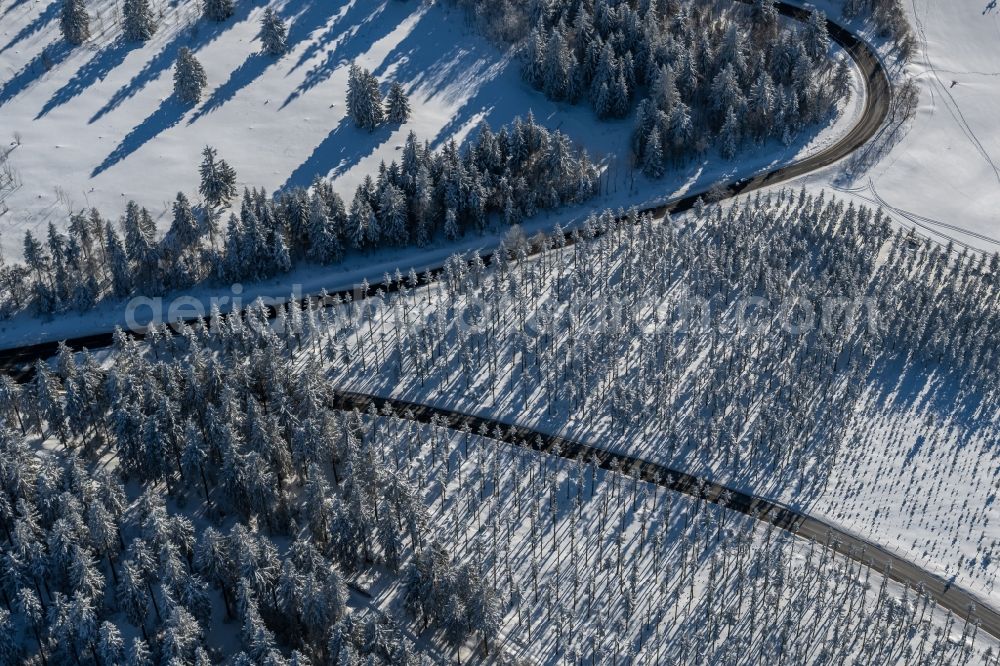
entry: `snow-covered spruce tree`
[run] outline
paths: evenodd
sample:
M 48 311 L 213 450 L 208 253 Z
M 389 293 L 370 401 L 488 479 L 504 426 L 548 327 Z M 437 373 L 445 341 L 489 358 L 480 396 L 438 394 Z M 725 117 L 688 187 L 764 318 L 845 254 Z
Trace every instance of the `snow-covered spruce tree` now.
M 174 71 L 174 93 L 181 101 L 190 104 L 195 104 L 201 99 L 202 93 L 207 84 L 207 78 L 204 69 L 195 57 L 190 49 L 186 47 L 182 47 L 179 52 Z
M 229 18 L 234 14 L 235 8 L 235 0 L 204 0 L 203 5 L 203 14 L 207 19 L 219 22 L 223 21 Z
M 200 181 L 199 192 L 210 206 L 215 207 L 228 204 L 237 194 L 236 183 L 236 171 L 224 160 L 216 160 L 217 152 L 213 147 L 206 146 L 202 153 L 203 159 L 200 169 Z
M 157 29 L 155 18 L 147 0 L 125 0 L 122 7 L 123 15 L 123 36 L 130 41 L 145 41 L 151 38 Z
M 310 202 L 308 225 L 309 248 L 307 253 L 310 259 L 321 264 L 328 264 L 340 259 L 342 255 L 341 247 L 335 222 L 329 218 L 325 204 L 318 194 L 314 194 Z
M 446 211 L 444 227 L 444 233 L 449 240 L 457 240 L 461 234 L 457 222 L 455 211 L 449 207 Z
M 60 28 L 63 36 L 70 44 L 77 45 L 84 43 L 90 36 L 89 17 L 83 0 L 64 0 L 63 2 L 60 20 Z
M 280 56 L 286 53 L 287 49 L 287 26 L 285 22 L 272 8 L 268 7 L 265 11 L 261 21 L 260 39 L 263 45 L 264 52 L 272 56 Z
M 106 248 L 107 256 L 106 262 L 111 276 L 111 282 L 112 294 L 118 298 L 123 298 L 131 292 L 132 286 L 132 274 L 128 264 L 128 260 L 120 239 L 118 235 L 110 225 L 107 230 Z
M 726 114 L 726 119 L 720 131 L 719 140 L 720 152 L 723 157 L 727 159 L 732 159 L 737 153 L 740 141 L 739 121 L 734 110 L 730 105 Z
M 643 173 L 649 178 L 658 178 L 664 174 L 664 158 L 662 148 L 662 141 L 660 131 L 658 127 L 654 127 L 652 131 L 648 136 L 643 152 L 642 169 Z
M 386 99 L 386 114 L 388 122 L 399 124 L 405 123 L 409 118 L 411 110 L 408 97 L 402 86 L 399 82 L 393 82 Z
M 384 112 L 382 99 L 377 79 L 367 70 L 352 63 L 349 74 L 347 97 L 347 103 L 348 113 L 357 126 L 373 132 L 384 120 Z
M 186 196 L 182 193 L 178 192 L 173 208 L 173 219 L 168 233 L 171 243 L 176 250 L 181 251 L 193 247 L 198 243 L 200 236 L 200 225 L 192 210 L 191 206 Z

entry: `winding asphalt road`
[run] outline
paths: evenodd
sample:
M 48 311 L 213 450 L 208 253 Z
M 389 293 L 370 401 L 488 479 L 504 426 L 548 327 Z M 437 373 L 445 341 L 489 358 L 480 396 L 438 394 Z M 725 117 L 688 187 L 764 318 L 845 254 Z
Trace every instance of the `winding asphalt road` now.
M 851 154 L 877 134 L 889 112 L 892 98 L 892 90 L 888 75 L 878 56 L 865 41 L 828 18 L 827 27 L 831 39 L 848 53 L 862 74 L 865 87 L 865 104 L 861 118 L 846 135 L 824 150 L 796 162 L 762 173 L 735 181 L 720 189 L 715 187 L 695 192 L 662 205 L 640 211 L 660 218 L 667 213 L 679 213 L 691 209 L 699 198 L 705 198 L 710 194 L 722 200 L 762 188 L 775 185 L 832 165 Z M 48 341 L 35 344 L 0 350 L 0 371 L 16 377 L 28 376 L 35 361 L 52 357 L 56 352 L 59 341 Z M 97 349 L 112 345 L 112 331 L 73 337 L 64 341 L 72 349 Z M 776 6 L 780 14 L 804 22 L 810 14 L 807 10 L 785 2 L 777 2 Z M 377 282 L 369 285 L 368 296 L 379 290 L 389 293 L 397 289 L 396 285 Z M 356 299 L 361 293 L 361 287 L 331 292 L 331 298 L 349 295 Z M 442 271 L 441 266 L 428 271 L 436 278 Z M 482 254 L 484 262 L 489 263 L 493 253 Z M 567 243 L 573 243 L 572 232 L 567 232 Z M 315 301 L 319 295 L 313 295 L 305 298 Z M 736 0 L 748 4 L 753 0 Z
M 573 460 L 593 461 L 601 469 L 615 469 L 628 476 L 717 504 L 723 502 L 727 508 L 769 523 L 803 538 L 811 539 L 853 560 L 868 565 L 900 584 L 907 584 L 914 590 L 921 588 L 942 608 L 952 611 L 956 617 L 978 619 L 982 631 L 1000 638 L 1000 614 L 991 608 L 979 604 L 969 592 L 893 553 L 876 543 L 851 534 L 821 520 L 801 513 L 787 506 L 636 457 L 610 451 L 506 422 L 399 399 L 389 399 L 351 391 L 332 389 L 332 404 L 336 409 L 367 411 L 372 405 L 381 412 L 388 404 L 397 417 L 424 423 L 436 422 L 458 429 L 468 428 L 473 434 L 485 426 L 493 437 L 510 444 Z
M 373 403 L 380 408 L 388 402 L 398 414 L 409 412 L 416 421 L 429 422 L 432 417 L 445 418 L 451 427 L 467 425 L 474 430 L 485 424 L 492 431 L 499 426 L 504 441 L 568 458 L 594 459 L 604 469 L 618 468 L 630 476 L 715 503 L 725 498 L 727 508 L 752 516 L 803 537 L 811 538 L 857 561 L 874 564 L 880 569 L 887 566 L 889 578 L 914 588 L 921 587 L 940 605 L 964 619 L 973 607 L 984 631 L 1000 638 L 1000 613 L 978 604 L 970 593 L 871 542 L 852 535 L 822 521 L 771 501 L 699 479 L 686 473 L 640 459 L 498 421 L 400 400 L 390 400 L 338 390 L 335 399 L 341 408 L 365 410 Z M 862 73 L 865 89 L 865 104 L 862 116 L 846 135 L 826 149 L 797 162 L 730 183 L 723 190 L 722 200 L 781 183 L 834 164 L 853 153 L 877 134 L 890 110 L 892 90 L 888 75 L 877 55 L 864 41 L 829 19 L 827 25 L 831 39 L 846 50 Z M 0 371 L 24 381 L 31 377 L 31 366 L 36 360 L 49 358 L 57 351 L 57 342 L 46 342 L 0 351 Z M 708 195 L 709 189 L 693 193 L 660 206 L 643 211 L 658 216 L 690 210 L 697 200 Z M 106 332 L 65 340 L 71 349 L 108 347 L 112 342 L 112 332 Z M 806 20 L 809 12 L 792 4 L 780 2 L 776 5 L 782 15 L 797 20 Z M 380 289 L 387 292 L 395 290 L 395 284 L 370 284 L 369 295 Z M 359 296 L 358 289 L 333 294 Z M 435 278 L 442 271 L 439 267 L 430 271 Z M 483 258 L 487 263 L 492 255 L 487 253 Z

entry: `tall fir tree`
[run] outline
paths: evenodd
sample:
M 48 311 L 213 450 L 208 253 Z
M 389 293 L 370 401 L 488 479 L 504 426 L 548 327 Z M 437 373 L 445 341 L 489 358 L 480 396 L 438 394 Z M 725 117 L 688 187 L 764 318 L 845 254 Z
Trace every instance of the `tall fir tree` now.
M 659 128 L 654 127 L 647 139 L 643 153 L 642 171 L 648 178 L 655 179 L 661 177 L 664 172 L 664 160 L 661 135 Z
M 338 260 L 341 255 L 340 243 L 334 222 L 328 217 L 325 204 L 319 196 L 314 194 L 310 201 L 308 228 L 309 244 L 308 255 L 311 260 L 321 264 L 328 264 Z
M 719 146 L 721 155 L 727 159 L 732 159 L 737 153 L 741 138 L 740 131 L 740 123 L 733 108 L 729 107 L 726 114 L 726 118 L 719 135 Z
M 409 118 L 411 111 L 408 97 L 400 83 L 394 81 L 391 85 L 386 98 L 386 115 L 388 122 L 398 124 L 406 123 Z
M 117 233 L 109 226 L 107 230 L 106 246 L 107 250 L 107 262 L 111 277 L 112 294 L 118 298 L 123 298 L 131 292 L 132 286 L 132 275 L 124 248 Z
M 156 20 L 147 0 L 124 0 L 122 9 L 123 13 L 123 36 L 130 41 L 145 41 L 150 39 L 154 34 L 157 28 Z
M 260 39 L 263 45 L 264 52 L 272 56 L 280 56 L 286 53 L 287 49 L 287 38 L 288 30 L 285 21 L 275 12 L 273 8 L 268 7 L 265 11 L 261 21 Z
M 171 242 L 179 252 L 193 247 L 198 243 L 200 236 L 200 225 L 192 210 L 190 203 L 184 193 L 178 192 L 173 208 L 173 218 L 168 234 Z
M 347 96 L 347 105 L 348 113 L 358 127 L 374 131 L 384 120 L 384 112 L 382 99 L 377 79 L 367 70 L 362 68 L 356 64 L 352 64 L 349 73 Z
M 90 19 L 83 0 L 63 0 L 60 21 L 60 28 L 63 36 L 70 44 L 80 45 L 90 38 Z
M 202 152 L 203 159 L 200 169 L 200 181 L 199 192 L 210 206 L 215 207 L 228 204 L 237 194 L 236 181 L 236 171 L 224 160 L 217 160 L 217 150 L 207 145 Z
M 200 100 L 204 89 L 207 85 L 205 70 L 188 47 L 182 47 L 179 52 L 174 71 L 174 93 L 183 103 L 194 104 Z

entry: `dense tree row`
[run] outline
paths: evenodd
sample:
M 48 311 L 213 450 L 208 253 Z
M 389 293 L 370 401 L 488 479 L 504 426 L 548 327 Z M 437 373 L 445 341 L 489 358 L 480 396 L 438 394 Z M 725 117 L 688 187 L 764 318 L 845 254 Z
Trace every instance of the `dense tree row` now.
M 93 210 L 73 214 L 66 234 L 51 225 L 44 243 L 28 231 L 24 243 L 24 265 L 0 266 L 0 313 L 8 315 L 32 304 L 39 313 L 88 310 L 104 297 L 123 298 L 131 294 L 155 295 L 208 280 L 255 280 L 283 273 L 302 260 L 329 265 L 340 261 L 346 253 L 429 243 L 434 237 L 454 238 L 486 229 L 493 217 L 505 225 L 513 225 L 543 209 L 584 202 L 595 194 L 599 176 L 585 151 L 575 149 L 564 134 L 539 126 L 530 115 L 494 132 L 484 124 L 477 138 L 462 150 L 453 140 L 436 152 L 409 134 L 400 161 L 381 166 L 376 178 L 365 178 L 348 206 L 326 181 L 317 180 L 311 190 L 297 189 L 269 198 L 261 191 L 244 192 L 239 215 L 230 215 L 220 244 L 215 241 L 219 228 L 217 206 L 227 204 L 235 193 L 235 173 L 211 148 L 203 154 L 200 191 L 207 205 L 197 212 L 186 196 L 179 193 L 173 207 L 171 226 L 162 239 L 157 238 L 152 217 L 132 201 L 118 227 Z
M 157 20 L 148 0 L 124 0 L 121 6 L 122 16 L 122 33 L 126 40 L 134 42 L 146 41 L 152 38 L 158 27 Z M 90 39 L 90 19 L 85 0 L 62 0 L 60 27 L 63 36 L 70 44 L 79 45 Z M 263 35 L 266 50 L 275 55 L 282 53 L 285 49 L 275 50 L 268 48 L 284 42 L 284 24 L 276 17 L 271 9 L 267 9 L 263 23 Z M 235 13 L 235 0 L 204 0 L 201 4 L 203 16 L 209 20 L 219 22 L 227 20 Z
M 677 165 L 714 147 L 731 159 L 744 145 L 776 138 L 789 142 L 804 127 L 825 118 L 849 88 L 849 62 L 843 58 L 838 65 L 830 57 L 825 15 L 814 10 L 803 29 L 782 28 L 772 0 L 757 0 L 750 9 L 733 2 L 698 3 L 672 0 L 641 1 L 577 0 L 573 2 L 497 3 L 492 10 L 474 7 L 489 25 L 506 27 L 513 24 L 533 27 L 523 43 L 524 78 L 552 99 L 574 103 L 588 99 L 599 118 L 624 118 L 639 100 L 633 146 L 636 164 L 650 177 L 659 177 L 670 164 Z

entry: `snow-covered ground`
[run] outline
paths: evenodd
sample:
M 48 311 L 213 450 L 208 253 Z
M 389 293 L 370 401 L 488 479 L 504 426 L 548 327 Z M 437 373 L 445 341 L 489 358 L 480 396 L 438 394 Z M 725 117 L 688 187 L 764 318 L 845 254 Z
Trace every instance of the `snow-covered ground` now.
M 915 79 L 920 95 L 916 114 L 885 153 L 877 158 L 872 167 L 847 177 L 841 165 L 809 179 L 812 188 L 835 186 L 860 202 L 883 205 L 898 223 L 943 242 L 954 241 L 992 254 L 1000 249 L 1000 134 L 997 130 L 997 110 L 1000 106 L 1000 6 L 990 0 L 903 0 L 917 40 L 917 51 L 904 74 Z M 822 0 L 815 3 L 837 17 L 839 1 Z M 882 41 L 871 34 L 874 43 Z
M 329 3 L 301 0 L 273 3 L 290 22 L 290 52 L 278 61 L 260 53 L 256 33 L 266 1 L 240 2 L 235 17 L 219 25 L 202 20 L 195 0 L 164 4 L 160 29 L 148 44 L 123 44 L 116 23 L 116 4 L 107 0 L 89 3 L 94 38 L 81 48 L 67 49 L 58 32 L 58 0 L 29 0 L 0 8 L 0 145 L 15 147 L 9 158 L 22 186 L 5 200 L 10 210 L 0 218 L 0 245 L 8 257 L 19 257 L 24 230 L 43 233 L 48 222 L 64 226 L 69 210 L 93 205 L 112 219 L 121 215 L 129 198 L 150 209 L 162 230 L 169 205 L 178 191 L 196 193 L 201 147 L 210 144 L 237 169 L 239 184 L 271 190 L 310 183 L 315 175 L 333 176 L 337 190 L 346 195 L 383 160 L 394 159 L 409 130 L 437 146 L 452 136 L 461 141 L 484 119 L 496 127 L 532 110 L 539 121 L 564 132 L 605 167 L 604 193 L 597 206 L 616 206 L 655 200 L 788 161 L 829 144 L 844 132 L 861 111 L 859 94 L 846 101 L 836 119 L 785 147 L 777 143 L 750 149 L 734 163 L 711 157 L 652 184 L 630 170 L 627 144 L 633 121 L 598 122 L 588 108 L 552 103 L 522 82 L 517 61 L 489 44 L 468 25 L 463 12 L 447 3 L 345 0 Z M 346 118 L 344 100 L 348 67 L 353 60 L 371 69 L 385 85 L 398 79 L 410 93 L 413 119 L 401 127 L 385 127 L 371 134 L 355 128 Z M 209 84 L 202 102 L 188 110 L 171 97 L 173 63 L 181 46 L 190 46 L 206 68 Z
M 997 428 L 995 406 L 969 407 L 971 388 L 957 389 L 957 377 L 916 363 L 885 362 L 864 384 L 857 404 L 836 403 L 851 411 L 825 481 L 814 481 L 823 470 L 812 469 L 803 477 L 759 469 L 747 460 L 737 470 L 685 443 L 702 435 L 681 433 L 679 440 L 668 419 L 656 420 L 647 404 L 626 431 L 603 416 L 592 418 L 597 407 L 574 411 L 563 408 L 571 393 L 558 388 L 554 407 L 540 387 L 525 381 L 524 365 L 535 361 L 516 335 L 508 348 L 507 330 L 490 336 L 501 345 L 498 390 L 490 391 L 490 373 L 484 371 L 466 379 L 446 350 L 432 365 L 427 378 L 417 377 L 412 368 L 399 375 L 395 360 L 358 372 L 358 348 L 393 342 L 400 314 L 377 315 L 375 332 L 356 340 L 348 334 L 342 343 L 352 350 L 353 365 L 339 358 L 333 365 L 331 378 L 338 386 L 487 415 L 643 458 L 727 483 L 787 504 L 878 543 L 995 604 L 999 596 L 996 562 L 1000 554 L 1000 521 L 996 493 L 1000 462 L 995 447 Z M 409 323 L 435 321 L 430 315 L 450 300 L 439 282 L 413 296 Z M 602 257 L 607 275 L 617 276 L 635 257 L 612 249 Z M 529 306 L 524 314 L 532 329 L 545 330 L 544 315 L 561 322 L 565 299 L 548 315 Z M 678 371 L 696 385 L 714 373 L 699 366 L 700 351 L 683 362 L 692 365 Z M 530 270 L 553 273 L 557 255 L 549 254 L 529 260 Z M 552 296 L 553 284 L 523 277 L 543 299 Z M 569 340 L 557 336 L 558 356 L 578 348 Z M 650 335 L 652 310 L 642 308 L 644 333 Z M 442 315 L 450 323 L 464 311 L 459 301 L 455 310 Z M 563 250 L 563 260 L 571 263 L 580 246 Z M 614 289 L 608 287 L 593 298 L 614 300 Z M 583 311 L 573 311 L 583 329 L 590 325 Z M 801 408 L 822 419 L 822 409 L 812 405 Z M 833 401 L 836 390 L 831 388 L 822 400 Z M 604 404 L 596 388 L 593 405 Z M 561 373 L 557 382 L 572 383 Z

